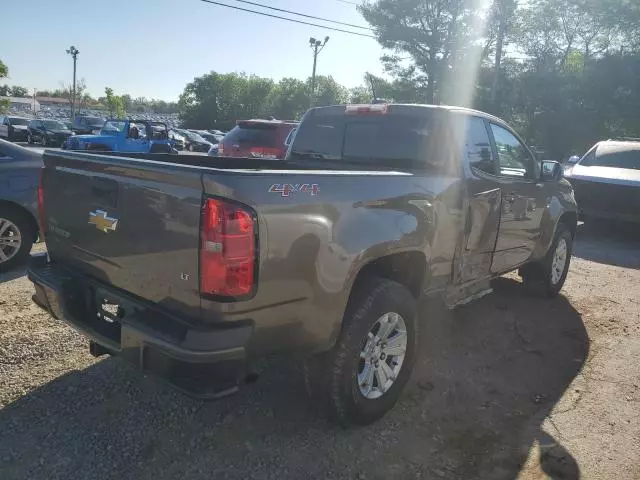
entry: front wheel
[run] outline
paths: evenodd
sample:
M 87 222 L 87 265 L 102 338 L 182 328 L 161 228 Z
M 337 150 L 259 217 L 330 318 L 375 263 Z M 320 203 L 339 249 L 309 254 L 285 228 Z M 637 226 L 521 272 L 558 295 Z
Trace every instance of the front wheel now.
M 570 265 L 573 247 L 573 236 L 567 227 L 562 222 L 558 226 L 554 240 L 547 254 L 543 260 L 537 263 L 528 265 L 522 268 L 520 272 L 524 282 L 530 288 L 535 291 L 539 291 L 546 296 L 552 298 L 558 295 L 566 280 Z
M 369 281 L 365 288 L 359 288 L 350 301 L 344 318 L 342 331 L 334 347 L 328 352 L 312 357 L 305 362 L 305 379 L 308 394 L 326 410 L 330 417 L 343 425 L 365 425 L 376 421 L 394 407 L 408 380 L 414 367 L 418 336 L 417 301 L 405 287 L 393 281 L 375 278 Z

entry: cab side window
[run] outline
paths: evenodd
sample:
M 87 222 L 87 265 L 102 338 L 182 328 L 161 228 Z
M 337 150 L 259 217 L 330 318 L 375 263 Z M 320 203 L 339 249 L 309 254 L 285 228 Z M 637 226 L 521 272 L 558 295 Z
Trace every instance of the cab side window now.
M 492 155 L 490 139 L 486 127 L 484 120 L 478 117 L 468 117 L 466 121 L 466 147 L 470 164 L 471 167 L 485 173 L 492 175 L 497 175 L 497 166 Z
M 491 124 L 491 128 L 494 138 L 498 158 L 499 170 L 499 175 L 505 177 L 511 177 L 525 179 L 531 179 L 535 177 L 535 161 L 533 157 L 526 147 L 510 132 L 506 129 L 495 124 Z

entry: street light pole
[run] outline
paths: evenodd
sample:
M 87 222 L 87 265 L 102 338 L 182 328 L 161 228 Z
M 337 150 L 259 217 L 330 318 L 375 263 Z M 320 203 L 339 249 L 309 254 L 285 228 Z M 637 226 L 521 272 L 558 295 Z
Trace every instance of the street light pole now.
M 76 88 L 76 69 L 77 57 L 79 53 L 75 46 L 71 46 L 70 48 L 66 50 L 66 53 L 71 55 L 73 58 L 73 85 L 72 89 L 71 110 L 71 120 L 73 121 L 75 117 L 75 110 Z
M 310 46 L 314 51 L 313 56 L 314 56 L 312 76 L 311 83 L 311 92 L 312 102 L 315 94 L 316 82 L 316 75 L 317 59 L 318 55 L 326 45 L 329 40 L 329 36 L 326 36 L 323 42 L 312 37 L 310 38 L 309 42 Z

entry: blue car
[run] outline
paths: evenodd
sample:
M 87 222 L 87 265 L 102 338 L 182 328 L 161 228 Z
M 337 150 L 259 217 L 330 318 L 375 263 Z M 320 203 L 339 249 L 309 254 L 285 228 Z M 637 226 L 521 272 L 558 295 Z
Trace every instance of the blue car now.
M 69 138 L 62 147 L 71 150 L 82 150 L 105 151 L 137 153 L 176 153 L 169 138 L 166 123 L 141 120 L 125 120 L 115 119 L 105 121 L 98 135 L 77 135 Z

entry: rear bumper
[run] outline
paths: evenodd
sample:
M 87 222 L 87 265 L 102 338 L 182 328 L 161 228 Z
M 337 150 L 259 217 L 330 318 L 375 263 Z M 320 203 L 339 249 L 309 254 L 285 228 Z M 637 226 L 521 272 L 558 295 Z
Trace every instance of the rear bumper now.
M 246 347 L 253 329 L 252 325 L 245 324 L 224 328 L 205 326 L 196 327 L 158 309 L 153 305 L 60 267 L 48 263 L 46 255 L 31 256 L 28 276 L 35 286 L 34 302 L 58 319 L 64 321 L 92 340 L 92 353 L 108 353 L 119 356 L 147 371 L 163 378 L 188 394 L 203 398 L 213 398 L 232 393 L 236 390 L 246 368 Z M 119 305 L 117 319 L 110 321 L 100 316 L 96 298 L 103 298 L 110 303 Z

